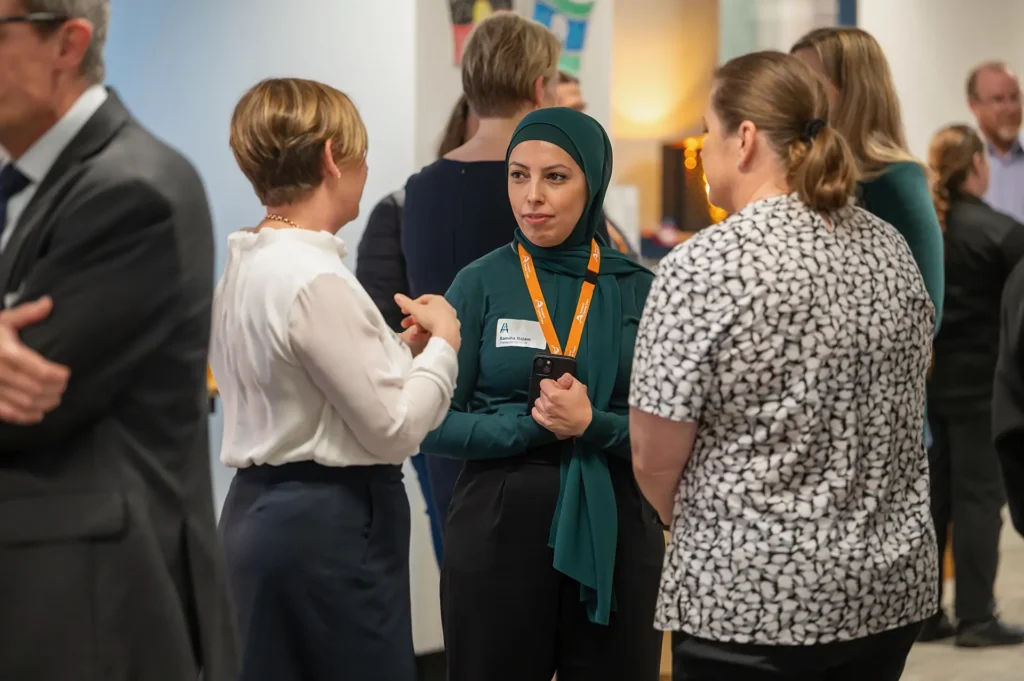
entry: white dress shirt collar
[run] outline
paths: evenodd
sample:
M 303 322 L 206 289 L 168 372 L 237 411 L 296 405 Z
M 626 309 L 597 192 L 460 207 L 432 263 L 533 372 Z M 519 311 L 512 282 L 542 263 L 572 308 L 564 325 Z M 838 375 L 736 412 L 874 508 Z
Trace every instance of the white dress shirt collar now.
M 108 93 L 103 85 L 94 85 L 87 88 L 75 103 L 62 118 L 30 147 L 15 163 L 20 171 L 34 184 L 40 183 L 45 177 L 63 151 L 107 99 Z
M 107 99 L 108 92 L 103 85 L 94 85 L 85 90 L 68 112 L 27 150 L 14 164 L 29 180 L 28 186 L 8 201 L 5 225 L 0 225 L 0 252 L 5 249 L 13 234 L 22 214 L 32 199 L 40 184 L 52 168 L 60 155 Z

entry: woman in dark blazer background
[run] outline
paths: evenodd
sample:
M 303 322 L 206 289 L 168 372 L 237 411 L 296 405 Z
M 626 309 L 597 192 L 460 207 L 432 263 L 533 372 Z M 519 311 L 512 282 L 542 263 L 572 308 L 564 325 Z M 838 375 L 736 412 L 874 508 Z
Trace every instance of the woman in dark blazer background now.
M 937 214 L 945 234 L 945 313 L 934 346 L 933 372 L 928 387 L 928 414 L 934 441 L 929 451 L 931 478 L 932 511 L 938 537 L 941 572 L 951 522 L 955 566 L 955 614 L 959 624 L 955 629 L 941 610 L 922 634 L 925 640 L 937 640 L 955 635 L 959 646 L 978 647 L 1024 643 L 1024 630 L 1004 624 L 997 618 L 993 590 L 999 559 L 999 544 L 1005 495 L 996 453 L 992 443 L 991 406 L 999 345 L 1001 295 L 1010 272 L 1024 255 L 1024 226 L 990 207 L 982 200 L 989 183 L 989 168 L 982 139 L 967 125 L 954 125 L 941 129 L 932 140 L 928 161 L 934 176 L 933 195 Z

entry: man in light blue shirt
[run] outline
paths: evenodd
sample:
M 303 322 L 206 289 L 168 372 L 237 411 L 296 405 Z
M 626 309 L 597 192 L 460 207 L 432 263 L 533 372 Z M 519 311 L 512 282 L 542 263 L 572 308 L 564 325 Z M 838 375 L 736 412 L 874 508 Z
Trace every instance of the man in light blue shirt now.
M 986 142 L 991 170 L 990 186 L 984 198 L 994 209 L 1012 216 L 1019 222 L 1024 223 L 1024 149 L 1020 137 L 1022 114 L 1021 93 L 1018 78 L 1011 68 L 1003 62 L 988 62 L 973 69 L 967 81 L 968 102 Z

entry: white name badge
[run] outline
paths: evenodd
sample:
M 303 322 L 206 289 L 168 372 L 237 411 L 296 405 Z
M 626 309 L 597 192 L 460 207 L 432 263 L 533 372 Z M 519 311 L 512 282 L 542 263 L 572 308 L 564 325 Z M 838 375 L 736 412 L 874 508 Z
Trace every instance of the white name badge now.
M 499 319 L 497 323 L 496 348 L 509 347 L 515 347 L 541 349 L 547 349 L 547 344 L 541 326 L 537 321 L 514 319 Z

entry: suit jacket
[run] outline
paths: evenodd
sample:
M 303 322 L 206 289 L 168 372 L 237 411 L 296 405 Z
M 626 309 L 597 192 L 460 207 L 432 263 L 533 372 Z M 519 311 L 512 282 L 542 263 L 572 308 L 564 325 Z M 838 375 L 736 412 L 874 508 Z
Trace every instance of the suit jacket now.
M 992 408 L 992 429 L 995 448 L 999 457 L 1012 521 L 1017 531 L 1024 537 L 1024 259 L 1011 272 L 1002 295 L 1002 313 L 998 361 L 995 374 Z
M 0 663 L 0 679 L 194 681 L 202 667 L 204 681 L 232 680 L 236 667 L 236 648 L 213 506 L 207 427 L 206 367 L 214 268 L 211 217 L 201 180 L 188 161 L 139 126 L 113 93 L 58 158 L 25 209 L 0 259 L 0 293 L 26 301 L 50 294 L 55 306 L 48 320 L 22 331 L 22 341 L 48 358 L 71 367 L 71 377 L 61 405 L 36 426 L 0 425 Z

